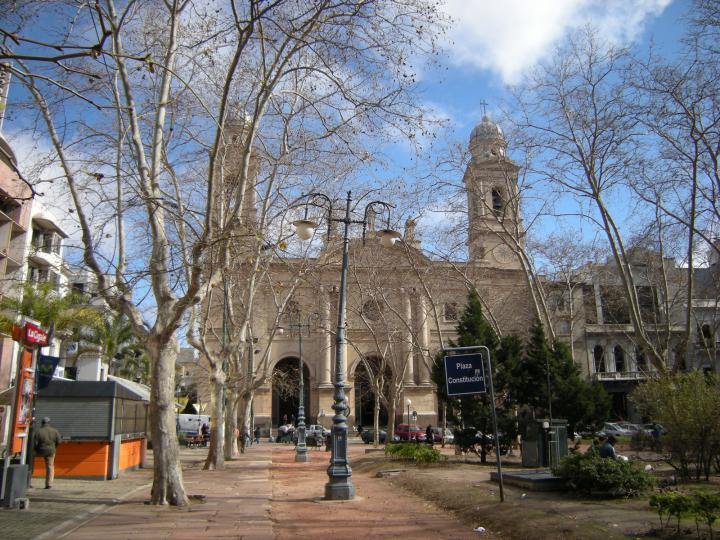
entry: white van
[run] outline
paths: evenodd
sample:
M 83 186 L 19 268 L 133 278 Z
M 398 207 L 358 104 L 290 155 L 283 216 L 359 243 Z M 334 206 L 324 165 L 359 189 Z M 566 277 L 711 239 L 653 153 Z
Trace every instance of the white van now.
M 199 434 L 203 424 L 210 426 L 210 416 L 197 414 L 178 414 L 176 420 L 176 429 L 179 434 Z

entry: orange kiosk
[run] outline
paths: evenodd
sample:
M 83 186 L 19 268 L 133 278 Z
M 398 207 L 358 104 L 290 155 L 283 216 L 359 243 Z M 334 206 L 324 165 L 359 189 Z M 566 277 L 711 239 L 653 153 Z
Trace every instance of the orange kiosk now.
M 103 480 L 117 478 L 121 473 L 144 466 L 147 444 L 148 402 L 149 394 L 142 385 L 119 378 L 112 377 L 106 381 L 78 381 L 54 379 L 38 393 L 36 408 L 36 417 L 49 416 L 52 420 L 52 425 L 61 433 L 62 443 L 58 446 L 55 460 L 55 478 L 77 478 Z M 45 473 L 43 459 L 35 459 L 33 476 L 42 477 Z

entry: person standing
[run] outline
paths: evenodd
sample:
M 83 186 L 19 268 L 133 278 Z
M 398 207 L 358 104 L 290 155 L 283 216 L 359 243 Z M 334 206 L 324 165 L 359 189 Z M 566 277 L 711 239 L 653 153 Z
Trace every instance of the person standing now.
M 433 425 L 429 424 L 426 429 L 426 442 L 431 445 L 433 445 L 434 441 L 434 436 L 432 426 Z
M 258 444 L 260 443 L 261 431 L 260 426 L 256 426 L 254 430 L 254 433 L 255 443 Z
M 49 417 L 44 417 L 38 430 L 34 432 L 33 439 L 33 447 L 35 455 L 43 457 L 45 464 L 46 474 L 45 489 L 51 489 L 54 479 L 54 463 L 57 447 L 61 443 L 60 433 L 55 428 L 51 426 Z

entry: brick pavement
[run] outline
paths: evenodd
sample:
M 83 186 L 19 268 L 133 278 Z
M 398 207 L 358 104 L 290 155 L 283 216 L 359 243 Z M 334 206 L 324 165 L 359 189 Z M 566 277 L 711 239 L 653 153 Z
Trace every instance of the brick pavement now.
M 127 539 L 140 540 L 216 538 L 272 538 L 272 523 L 269 517 L 272 491 L 269 474 L 271 449 L 269 444 L 255 446 L 235 461 L 228 462 L 226 470 L 214 471 L 202 471 L 199 467 L 185 468 L 183 474 L 186 491 L 193 501 L 190 506 L 182 508 L 153 506 L 145 504 L 149 493 L 140 493 L 131 497 L 63 537 L 78 540 L 114 540 Z M 204 455 L 207 449 L 198 449 L 192 451 Z
M 207 449 L 182 450 L 186 491 L 193 497 L 191 505 L 185 508 L 147 506 L 152 471 L 147 469 L 130 473 L 115 481 L 105 482 L 57 480 L 54 490 L 32 490 L 29 511 L 0 510 L 0 535 L 4 539 L 55 539 L 63 538 L 83 540 L 226 538 L 261 539 L 305 538 L 340 534 L 346 538 L 411 536 L 415 538 L 475 538 L 468 526 L 422 500 L 393 486 L 388 482 L 361 473 L 352 476 L 358 493 L 354 501 L 330 502 L 322 500 L 329 452 L 311 450 L 311 463 L 295 464 L 293 446 L 266 443 L 251 447 L 240 459 L 230 462 L 224 471 L 205 471 L 199 470 Z M 365 445 L 350 445 L 351 461 L 364 454 Z
M 387 480 L 355 470 L 352 478 L 356 491 L 356 498 L 351 501 L 326 501 L 322 498 L 328 477 L 326 473 L 330 452 L 310 452 L 311 463 L 295 463 L 293 452 L 275 451 L 273 457 L 272 473 L 273 487 L 272 515 L 274 524 L 274 538 L 279 540 L 302 538 L 322 538 L 337 537 L 350 539 L 369 538 L 462 539 L 479 537 L 471 527 L 425 500 L 391 484 Z M 364 454 L 367 447 L 363 445 L 349 445 L 349 455 L 351 464 Z
M 30 503 L 28 510 L 0 509 L 0 536 L 5 540 L 53 539 L 70 527 L 102 511 L 138 490 L 149 488 L 152 476 L 151 469 L 130 472 L 113 481 L 76 480 L 56 478 L 52 490 L 45 490 L 43 479 L 33 479 L 33 487 L 29 488 L 27 493 Z

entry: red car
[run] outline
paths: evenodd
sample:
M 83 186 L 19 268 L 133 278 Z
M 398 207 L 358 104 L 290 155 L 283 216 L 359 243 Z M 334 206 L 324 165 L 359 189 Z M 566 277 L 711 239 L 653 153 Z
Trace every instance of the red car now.
M 423 443 L 426 439 L 425 431 L 416 425 L 409 425 L 404 423 L 399 425 L 395 428 L 394 435 L 396 440 L 405 441 L 412 440 L 410 441 L 418 440 Z

